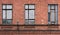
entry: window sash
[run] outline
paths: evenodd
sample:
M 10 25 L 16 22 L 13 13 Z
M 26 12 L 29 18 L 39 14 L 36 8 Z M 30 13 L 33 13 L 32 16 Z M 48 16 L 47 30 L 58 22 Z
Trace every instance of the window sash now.
M 48 23 L 51 24 L 57 24 L 58 18 L 58 11 L 57 7 L 58 9 L 57 5 L 48 5 Z
M 55 14 L 54 10 L 51 10 L 51 18 L 50 16 L 51 20 L 51 23 L 53 21 L 54 22 L 56 18 L 55 19 Z
M 12 5 L 8 5 L 10 4 L 6 5 L 8 4 L 4 5 L 3 4 L 3 9 L 12 9 Z
M 25 19 L 34 19 L 34 10 L 25 10 Z
M 27 4 L 25 5 L 25 9 L 35 9 L 35 5 L 33 4 L 34 5 L 30 4 L 31 5 Z
M 34 24 L 34 5 L 26 5 L 25 8 L 25 24 Z
M 12 5 L 7 5 L 7 9 L 12 9 Z
M 3 22 L 1 22 L 5 25 L 10 25 L 12 23 L 12 19 L 3 19 Z
M 32 26 L 35 22 L 35 20 L 33 19 L 27 19 L 25 20 L 25 24 L 29 25 L 27 24 L 32 24 Z
M 25 4 L 25 9 L 29 9 L 27 4 L 26 6 Z
M 51 9 L 55 9 L 55 5 L 51 5 L 50 8 Z
M 7 5 L 3 5 L 3 10 L 2 8 L 3 14 L 2 13 L 3 17 L 2 23 L 8 25 L 12 23 L 12 5 L 6 4 Z
M 29 19 L 34 19 L 34 10 L 29 10 Z
M 28 14 L 29 16 L 28 11 L 28 10 L 25 10 L 25 19 L 28 19 Z
M 35 9 L 34 6 L 35 5 L 29 5 L 29 9 Z
M 4 9 L 3 12 L 3 19 L 6 19 L 6 13 Z
M 12 19 L 12 10 L 3 10 L 3 19 Z
M 12 10 L 7 10 L 7 19 L 12 19 Z

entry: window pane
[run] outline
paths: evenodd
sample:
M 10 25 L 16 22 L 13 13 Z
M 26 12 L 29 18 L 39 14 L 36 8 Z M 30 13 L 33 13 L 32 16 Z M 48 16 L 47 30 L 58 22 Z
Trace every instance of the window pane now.
M 25 24 L 32 24 L 33 25 L 34 24 L 34 20 L 25 20 Z
M 6 12 L 7 11 L 3 10 L 3 19 L 6 19 Z
M 50 20 L 49 24 L 57 24 L 58 18 L 58 11 L 57 7 L 58 9 L 57 5 L 49 5 L 48 8 L 49 11 L 49 6 L 50 8 L 50 12 L 48 11 L 50 13 Z M 49 19 L 49 13 L 48 15 L 48 21 Z
M 12 10 L 7 10 L 7 19 L 12 19 Z
M 29 10 L 29 19 L 34 19 L 34 10 Z
M 2 22 L 4 25 L 6 22 L 6 20 L 4 18 Z
M 25 19 L 28 19 L 28 10 L 25 10 Z
M 56 23 L 58 20 L 58 8 L 56 4 L 55 8 L 56 16 Z
M 3 9 L 6 9 L 6 5 L 3 5 Z
M 28 5 L 25 5 L 25 9 L 28 9 Z
M 34 5 L 29 5 L 29 9 L 34 9 Z
M 54 18 L 55 13 L 54 15 L 54 10 L 51 10 L 51 21 L 56 21 L 54 20 L 55 16 Z
M 29 24 L 34 24 L 34 20 L 29 20 Z
M 7 20 L 7 22 L 6 20 L 7 24 L 11 24 L 12 22 L 12 20 Z
M 56 19 L 56 23 L 58 20 L 58 12 L 56 12 L 56 17 L 55 15 Z
M 48 13 L 48 22 L 50 22 L 50 13 Z
M 7 9 L 12 9 L 12 5 L 7 5 Z
M 54 9 L 54 5 L 51 5 L 51 9 Z
M 48 5 L 48 12 L 50 12 L 50 5 Z
M 7 20 L 3 19 L 3 23 L 4 25 L 8 25 L 12 23 L 12 20 L 5 19 Z
M 29 24 L 29 21 L 27 20 L 25 20 L 25 24 Z
M 58 10 L 58 8 L 56 4 L 55 6 L 55 12 L 59 11 Z

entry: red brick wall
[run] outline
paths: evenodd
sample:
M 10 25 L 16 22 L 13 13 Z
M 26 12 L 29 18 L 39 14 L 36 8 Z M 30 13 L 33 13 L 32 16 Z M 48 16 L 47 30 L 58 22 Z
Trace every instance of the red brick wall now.
M 14 1 L 10 0 L 0 0 L 0 16 L 1 14 L 0 18 L 0 20 L 1 18 L 0 23 L 2 23 L 2 4 L 13 4 L 13 24 L 16 24 L 17 21 L 19 21 L 19 24 L 24 24 L 24 20 L 25 22 L 24 17 L 24 4 L 35 4 L 35 24 L 48 24 L 48 4 L 58 4 L 58 23 L 60 23 L 59 20 L 60 22 L 59 18 L 60 20 L 59 13 L 60 15 L 59 10 L 59 6 L 60 8 L 59 4 L 60 6 L 59 2 L 60 4 L 59 0 L 12 0 Z
M 48 24 L 48 4 L 58 4 L 58 24 L 60 24 L 60 0 L 0 0 L 0 24 L 2 24 L 2 4 L 13 4 L 13 23 L 11 24 L 17 24 L 17 22 L 18 20 L 20 25 L 24 25 L 25 21 L 24 23 L 25 19 L 24 21 L 25 18 L 24 17 L 24 4 L 35 4 L 35 24 L 39 24 L 37 25 L 42 24 Z M 48 26 L 43 26 L 37 27 L 37 26 L 33 29 L 35 29 L 39 30 L 37 29 L 41 30 L 39 29 L 43 30 L 47 30 L 48 28 Z M 59 31 L 60 27 L 60 25 L 58 28 Z M 54 29 L 55 29 L 55 28 L 54 27 Z
M 13 23 L 11 24 L 17 24 L 17 22 L 18 20 L 20 25 L 24 25 L 25 21 L 24 23 L 25 20 L 24 15 L 24 4 L 35 4 L 35 24 L 48 24 L 48 4 L 58 4 L 58 25 L 60 22 L 59 18 L 60 20 L 60 15 L 59 10 L 60 12 L 59 6 L 60 8 L 60 1 L 59 3 L 60 0 L 12 0 L 14 1 L 10 0 L 0 0 L 0 24 L 2 24 L 2 4 L 13 4 Z
M 59 13 L 60 15 L 59 11 L 60 3 L 59 5 L 60 1 L 59 3 L 60 0 L 12 0 L 14 1 L 10 0 L 0 0 L 0 20 L 1 18 L 0 23 L 2 23 L 2 4 L 13 4 L 13 24 L 17 24 L 16 23 L 18 20 L 20 25 L 21 23 L 21 25 L 24 24 L 24 20 L 25 22 L 24 17 L 24 4 L 35 4 L 35 24 L 48 24 L 48 4 L 58 4 L 58 23 L 60 23 L 59 20 L 60 22 L 59 18 L 60 20 Z

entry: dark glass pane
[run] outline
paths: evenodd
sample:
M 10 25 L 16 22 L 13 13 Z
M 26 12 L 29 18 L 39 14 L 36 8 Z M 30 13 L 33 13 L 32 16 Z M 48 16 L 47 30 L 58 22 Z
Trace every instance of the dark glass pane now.
M 48 22 L 50 22 L 50 13 L 48 13 Z
M 6 20 L 4 18 L 2 22 L 4 25 L 6 22 Z
M 25 24 L 27 25 L 30 24 L 28 25 L 33 25 L 35 23 L 34 20 L 25 20 Z
M 32 25 L 34 24 L 34 20 L 29 20 L 29 24 L 33 24 Z
M 5 25 L 8 25 L 12 23 L 12 20 L 4 20 L 4 18 L 2 22 L 4 26 Z
M 30 22 L 27 20 L 25 20 L 25 24 L 28 24 Z
M 7 22 L 6 20 L 7 24 L 11 24 L 12 22 L 12 20 L 7 20 Z

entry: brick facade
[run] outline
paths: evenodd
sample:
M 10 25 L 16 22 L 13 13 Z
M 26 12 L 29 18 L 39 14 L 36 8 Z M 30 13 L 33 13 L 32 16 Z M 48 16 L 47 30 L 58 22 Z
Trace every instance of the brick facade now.
M 48 4 L 58 4 L 58 25 L 60 24 L 60 0 L 0 0 L 0 24 L 2 24 L 2 4 L 13 4 L 13 23 L 12 24 L 16 25 L 18 20 L 19 24 L 17 25 L 24 25 L 25 21 L 24 14 L 25 16 L 24 11 L 25 11 L 24 6 L 26 4 L 35 4 L 35 24 L 40 25 L 48 25 Z M 24 28 L 23 26 L 19 29 L 26 30 L 24 29 L 29 30 L 49 30 L 48 26 L 34 26 L 34 28 Z M 53 30 L 60 30 L 60 26 L 52 26 L 53 27 L 57 27 L 55 28 L 50 28 Z M 17 28 L 13 26 L 13 28 L 11 25 L 11 27 L 13 30 Z M 0 28 L 0 29 L 3 27 L 5 27 L 3 26 L 1 27 Z M 2 33 L 1 31 L 0 33 Z M 16 31 L 15 33 L 17 33 Z M 39 33 L 37 34 L 39 35 Z M 49 34 L 48 32 L 47 34 Z M 24 35 L 23 33 L 22 35 Z M 8 25 L 8 27 L 9 27 L 9 26 Z M 4 29 L 2 29 L 2 30 L 3 30 Z M 58 33 L 59 33 L 59 32 L 58 31 Z M 28 34 L 27 33 L 27 35 L 28 35 Z M 54 33 L 54 35 L 55 35 L 55 34 Z

